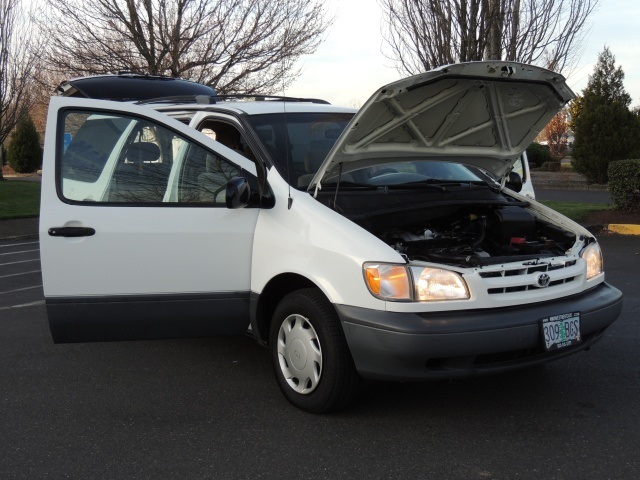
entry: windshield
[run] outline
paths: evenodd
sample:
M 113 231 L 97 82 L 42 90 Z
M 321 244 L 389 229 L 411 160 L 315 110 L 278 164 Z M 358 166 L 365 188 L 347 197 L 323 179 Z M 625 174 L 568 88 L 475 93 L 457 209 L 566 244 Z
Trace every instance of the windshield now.
M 364 186 L 385 186 L 415 184 L 446 184 L 469 183 L 486 183 L 486 178 L 475 168 L 456 163 L 428 160 L 430 161 L 395 162 L 363 168 L 345 173 L 340 176 L 340 183 L 345 184 L 352 183 Z M 331 177 L 322 182 L 323 186 L 329 186 L 338 182 L 338 177 Z
M 270 155 L 275 166 L 283 178 L 287 179 L 293 187 L 306 187 L 354 114 L 350 113 L 315 112 L 311 113 L 284 113 L 253 115 L 249 116 L 249 121 L 265 146 Z

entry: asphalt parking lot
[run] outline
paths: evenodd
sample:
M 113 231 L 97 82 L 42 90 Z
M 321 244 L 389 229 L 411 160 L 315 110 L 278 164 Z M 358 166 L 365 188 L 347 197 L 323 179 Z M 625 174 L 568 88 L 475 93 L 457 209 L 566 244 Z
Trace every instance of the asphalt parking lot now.
M 41 276 L 39 254 L 39 243 L 37 239 L 27 239 L 18 241 L 6 242 L 0 241 L 0 312 L 9 308 L 17 308 L 43 304 L 42 280 Z
M 626 293 L 623 314 L 593 349 L 545 366 L 509 374 L 451 382 L 408 384 L 367 382 L 355 406 L 339 414 L 320 416 L 306 414 L 289 405 L 280 393 L 270 371 L 267 352 L 247 338 L 236 338 L 54 345 L 50 337 L 43 302 L 37 240 L 0 241 L 0 479 L 67 478 L 313 478 L 582 479 L 587 478 L 640 479 L 640 337 L 638 287 L 640 264 L 640 241 L 638 237 L 600 236 L 608 280 Z

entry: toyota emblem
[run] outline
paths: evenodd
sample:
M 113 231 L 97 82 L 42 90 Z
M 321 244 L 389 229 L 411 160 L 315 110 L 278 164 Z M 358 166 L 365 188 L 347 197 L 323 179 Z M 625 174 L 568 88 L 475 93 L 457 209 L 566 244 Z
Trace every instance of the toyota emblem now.
M 538 275 L 537 280 L 537 285 L 541 288 L 547 287 L 549 285 L 550 281 L 550 277 L 547 273 L 542 273 Z

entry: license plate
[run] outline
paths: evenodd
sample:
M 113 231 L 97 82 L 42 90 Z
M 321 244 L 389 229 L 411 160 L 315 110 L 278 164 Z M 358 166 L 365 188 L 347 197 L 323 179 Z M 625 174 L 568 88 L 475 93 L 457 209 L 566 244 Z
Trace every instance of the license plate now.
M 546 350 L 548 351 L 568 347 L 576 344 L 581 341 L 580 324 L 580 312 L 574 312 L 551 316 L 547 318 L 542 319 L 542 331 Z

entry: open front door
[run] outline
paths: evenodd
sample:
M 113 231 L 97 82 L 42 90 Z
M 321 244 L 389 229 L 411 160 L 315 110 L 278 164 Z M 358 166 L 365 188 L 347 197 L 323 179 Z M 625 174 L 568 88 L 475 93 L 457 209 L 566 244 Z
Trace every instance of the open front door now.
M 174 119 L 148 108 L 124 103 L 60 97 L 52 99 L 49 110 L 43 167 L 40 234 L 44 291 L 52 334 L 55 342 L 187 337 L 243 333 L 249 325 L 249 299 L 251 258 L 254 230 L 260 210 L 256 207 L 230 211 L 224 204 L 225 185 L 231 177 L 242 176 L 255 180 L 255 165 L 249 160 Z

